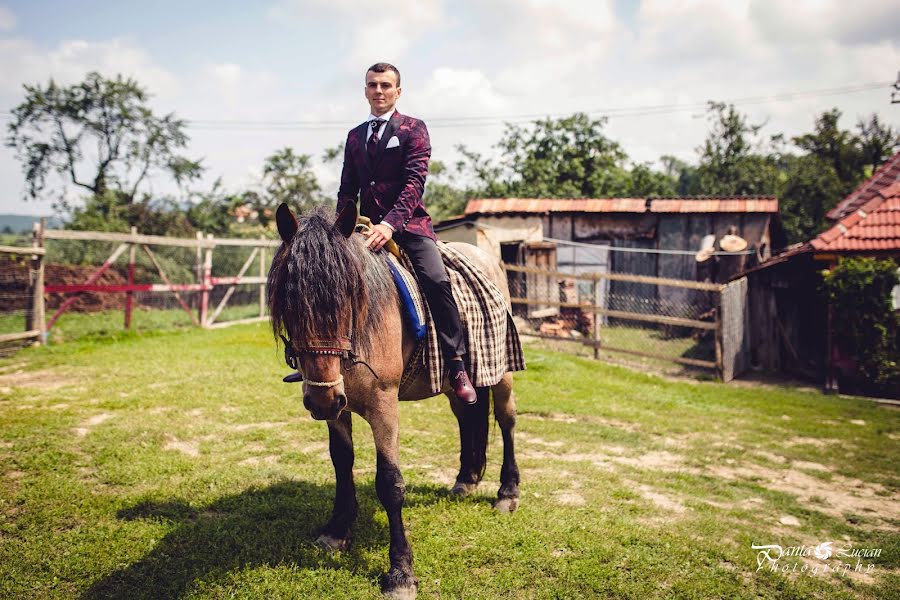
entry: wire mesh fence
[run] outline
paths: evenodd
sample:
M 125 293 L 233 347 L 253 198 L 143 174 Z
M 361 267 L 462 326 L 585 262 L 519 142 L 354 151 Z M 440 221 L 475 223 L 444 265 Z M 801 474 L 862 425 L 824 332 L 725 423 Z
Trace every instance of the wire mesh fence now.
M 673 366 L 715 370 L 719 367 L 719 352 L 717 348 L 718 306 L 721 285 L 623 273 L 591 272 L 585 269 L 572 269 L 568 272 L 517 265 L 505 265 L 510 290 L 513 313 L 522 334 L 542 339 L 545 344 L 596 357 L 654 366 L 664 369 Z
M 33 296 L 32 287 L 34 278 L 31 255 L 0 251 L 0 341 L 0 356 L 6 355 L 27 344 L 33 343 L 33 336 L 19 337 L 26 332 L 33 331 Z M 12 246 L 26 246 L 21 240 L 6 239 L 2 240 Z

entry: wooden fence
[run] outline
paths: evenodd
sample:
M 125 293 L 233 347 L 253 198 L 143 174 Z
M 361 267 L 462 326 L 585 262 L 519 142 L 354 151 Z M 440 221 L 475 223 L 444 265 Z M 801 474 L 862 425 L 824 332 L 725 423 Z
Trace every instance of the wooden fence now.
M 195 325 L 212 328 L 239 323 L 265 320 L 266 295 L 267 249 L 280 247 L 280 240 L 255 239 L 217 238 L 210 234 L 197 233 L 196 238 L 178 238 L 139 234 L 133 227 L 131 233 L 117 233 L 44 229 L 43 223 L 34 223 L 32 248 L 0 246 L 0 253 L 32 254 L 30 290 L 32 304 L 24 332 L 0 335 L 0 342 L 33 338 L 42 343 L 56 322 L 75 302 L 79 293 L 125 293 L 124 326 L 127 330 L 131 325 L 135 292 L 173 294 L 182 309 L 186 311 Z M 82 283 L 44 285 L 45 240 L 61 240 L 91 242 L 112 242 L 118 244 L 115 249 L 99 267 Z M 172 283 L 151 246 L 192 248 L 196 250 L 193 268 L 196 281 L 192 283 Z M 226 322 L 217 322 L 238 285 L 258 285 L 259 314 L 255 317 Z M 217 247 L 247 247 L 253 249 L 235 276 L 212 277 L 213 253 Z M 146 253 L 163 283 L 136 283 L 134 279 L 136 256 L 138 249 Z M 126 252 L 128 256 L 127 283 L 110 285 L 97 282 Z M 62 293 L 68 296 L 49 319 L 45 319 L 45 294 Z M 181 295 L 185 292 L 196 292 L 200 294 L 196 315 Z M 217 287 L 228 287 L 216 306 L 210 306 L 210 293 Z M 255 264 L 257 269 L 257 275 L 247 275 Z
M 600 358 L 601 350 L 669 361 L 694 367 L 714 369 L 723 380 L 729 381 L 747 367 L 748 338 L 746 331 L 746 279 L 726 284 L 720 284 L 649 276 L 601 272 L 577 274 L 503 263 L 506 274 L 524 274 L 526 283 L 517 290 L 515 285 L 511 285 L 511 304 L 528 307 L 527 316 L 540 318 L 552 314 L 552 309 L 573 309 L 592 316 L 592 330 L 589 336 L 571 337 L 544 334 L 539 331 L 526 333 L 531 336 L 546 339 L 570 341 L 593 348 L 594 358 Z M 602 329 L 609 318 L 621 322 L 636 322 L 644 326 L 672 327 L 714 332 L 714 360 L 709 360 L 671 355 L 649 349 L 634 349 L 603 342 Z M 602 281 L 614 281 L 662 287 L 686 289 L 709 293 L 713 298 L 713 306 L 706 319 L 690 318 L 646 310 L 641 312 L 612 309 L 601 287 Z M 575 302 L 559 299 L 559 283 L 564 280 L 590 282 L 592 302 L 579 301 Z M 546 309 L 537 312 L 534 308 Z

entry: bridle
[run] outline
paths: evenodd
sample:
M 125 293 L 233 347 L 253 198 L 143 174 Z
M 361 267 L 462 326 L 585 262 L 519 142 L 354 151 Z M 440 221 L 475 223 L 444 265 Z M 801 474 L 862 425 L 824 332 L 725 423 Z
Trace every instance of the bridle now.
M 305 340 L 304 344 L 295 345 L 283 335 L 280 336 L 285 345 L 284 352 L 285 361 L 289 367 L 299 372 L 300 358 L 303 354 L 332 355 L 341 357 L 341 369 L 346 371 L 358 364 L 366 366 L 377 380 L 379 379 L 372 367 L 358 357 L 352 350 L 352 341 L 350 336 L 342 336 L 330 339 L 317 339 Z M 310 386 L 326 388 L 334 387 L 343 383 L 343 374 L 339 374 L 337 379 L 330 381 L 315 381 L 307 379 L 302 379 Z

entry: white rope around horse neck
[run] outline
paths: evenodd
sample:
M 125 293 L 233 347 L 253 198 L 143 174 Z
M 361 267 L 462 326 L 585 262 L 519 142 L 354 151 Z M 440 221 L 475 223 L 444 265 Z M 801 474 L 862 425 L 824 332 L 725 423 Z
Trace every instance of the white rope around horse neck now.
M 331 381 L 325 382 L 321 382 L 309 380 L 305 380 L 305 384 L 317 387 L 322 387 L 327 388 L 336 386 L 343 383 L 343 376 L 339 374 L 338 379 Z

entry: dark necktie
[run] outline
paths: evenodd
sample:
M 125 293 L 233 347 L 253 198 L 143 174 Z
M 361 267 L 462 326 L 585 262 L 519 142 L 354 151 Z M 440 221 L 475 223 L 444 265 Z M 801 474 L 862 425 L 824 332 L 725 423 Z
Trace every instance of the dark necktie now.
M 378 133 L 380 129 L 381 125 L 385 123 L 385 119 L 374 119 L 372 122 L 372 133 L 367 143 L 367 153 L 373 161 L 377 152 L 377 148 L 379 141 L 379 137 Z

